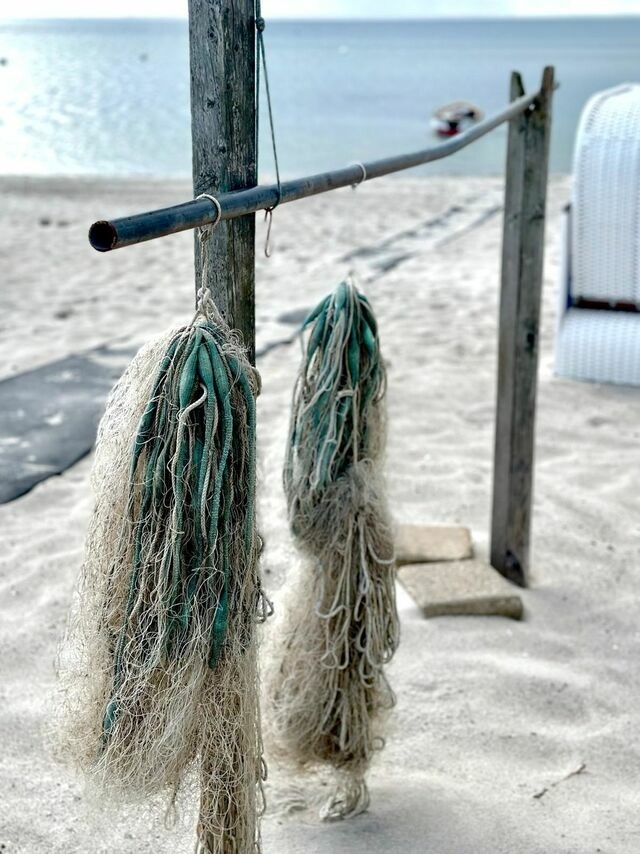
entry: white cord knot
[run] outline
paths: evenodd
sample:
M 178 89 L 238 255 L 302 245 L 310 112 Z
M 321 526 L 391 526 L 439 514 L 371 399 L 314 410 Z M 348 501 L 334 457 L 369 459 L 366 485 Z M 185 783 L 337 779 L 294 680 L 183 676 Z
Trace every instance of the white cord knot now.
M 367 173 L 365 165 L 360 161 L 355 161 L 351 163 L 350 162 L 349 166 L 356 166 L 360 169 L 362 174 L 360 180 L 355 182 L 351 184 L 351 188 L 355 190 L 360 184 L 367 180 Z
M 196 300 L 196 311 L 194 320 L 200 315 L 208 320 L 216 316 L 217 312 L 210 288 L 201 286 L 197 291 Z

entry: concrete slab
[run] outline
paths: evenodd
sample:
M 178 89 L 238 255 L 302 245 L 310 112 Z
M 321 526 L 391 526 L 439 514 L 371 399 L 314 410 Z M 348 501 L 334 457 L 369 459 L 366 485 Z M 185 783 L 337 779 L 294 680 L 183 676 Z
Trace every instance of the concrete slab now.
M 398 569 L 398 579 L 421 609 L 425 617 L 452 615 L 497 615 L 521 620 L 523 613 L 522 601 L 513 586 L 489 565 L 479 560 L 458 561 L 404 565 Z
M 473 550 L 470 532 L 468 528 L 459 526 L 435 526 L 404 524 L 398 526 L 396 537 L 396 561 L 398 566 L 409 564 L 444 561 L 461 560 L 473 557 Z

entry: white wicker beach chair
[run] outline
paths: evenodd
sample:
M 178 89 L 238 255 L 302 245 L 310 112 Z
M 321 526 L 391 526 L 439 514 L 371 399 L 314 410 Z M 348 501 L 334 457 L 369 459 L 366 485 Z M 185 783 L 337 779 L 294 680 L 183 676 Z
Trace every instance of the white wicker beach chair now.
M 640 385 L 640 84 L 626 84 L 595 94 L 584 108 L 578 130 L 574 155 L 572 199 L 565 215 L 556 346 L 556 373 L 562 376 L 593 381 Z

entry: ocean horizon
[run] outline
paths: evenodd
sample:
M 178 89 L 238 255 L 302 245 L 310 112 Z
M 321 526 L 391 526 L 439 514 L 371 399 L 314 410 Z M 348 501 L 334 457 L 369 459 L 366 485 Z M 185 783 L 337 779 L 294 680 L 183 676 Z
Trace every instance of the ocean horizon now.
M 575 131 L 582 107 L 595 91 L 639 78 L 640 16 L 613 17 L 380 20 L 268 20 L 265 35 L 281 174 L 287 177 L 316 172 L 357 160 L 373 159 L 438 144 L 429 124 L 433 109 L 458 98 L 473 101 L 488 115 L 507 104 L 510 70 L 521 70 L 528 90 L 537 88 L 543 65 L 554 64 L 560 87 L 555 96 L 550 168 L 552 172 L 570 172 Z M 0 174 L 158 175 L 189 176 L 190 170 L 189 66 L 187 21 L 183 19 L 36 19 L 0 23 Z M 498 174 L 504 165 L 506 127 L 501 127 L 463 152 L 410 173 Z M 260 173 L 263 180 L 274 173 L 262 92 L 261 106 Z

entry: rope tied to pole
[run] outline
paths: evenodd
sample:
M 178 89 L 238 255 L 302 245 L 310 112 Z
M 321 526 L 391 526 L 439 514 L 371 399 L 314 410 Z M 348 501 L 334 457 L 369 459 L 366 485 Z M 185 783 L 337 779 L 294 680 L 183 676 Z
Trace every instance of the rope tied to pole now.
M 257 85 L 258 97 L 260 92 L 259 77 L 261 64 L 263 70 L 268 111 L 272 147 L 276 177 L 277 198 L 275 204 L 265 209 L 265 222 L 267 222 L 267 231 L 264 248 L 264 254 L 268 259 L 271 255 L 270 242 L 273 211 L 280 204 L 282 193 L 277 148 L 274 125 L 273 114 L 263 33 L 266 27 L 265 19 L 261 15 L 260 0 L 256 1 L 256 15 L 255 24 L 257 35 L 258 61 L 257 68 Z
M 195 198 L 199 199 L 206 198 L 214 204 L 218 213 L 215 220 L 200 227 L 198 231 L 198 236 L 200 247 L 201 269 L 201 285 L 197 292 L 196 299 L 196 311 L 192 323 L 200 316 L 206 318 L 212 315 L 217 322 L 224 322 L 213 300 L 210 288 L 206 284 L 202 286 L 202 282 L 208 282 L 209 253 L 208 249 L 210 236 L 221 220 L 222 210 L 219 200 L 213 195 L 206 193 L 202 193 Z
M 362 173 L 361 179 L 351 184 L 351 189 L 356 190 L 359 185 L 367 180 L 367 171 L 365 165 L 360 161 L 354 161 L 348 165 L 356 166 L 360 168 Z

